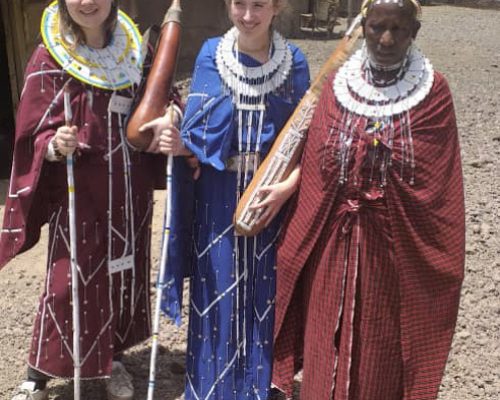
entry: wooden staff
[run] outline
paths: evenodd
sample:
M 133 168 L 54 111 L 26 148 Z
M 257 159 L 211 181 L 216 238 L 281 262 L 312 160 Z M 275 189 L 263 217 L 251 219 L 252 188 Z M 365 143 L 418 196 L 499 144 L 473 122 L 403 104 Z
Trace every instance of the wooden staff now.
M 71 274 L 72 294 L 72 308 L 73 330 L 73 353 L 74 375 L 74 400 L 80 400 L 80 380 L 81 372 L 80 349 L 80 310 L 78 286 L 77 247 L 76 248 L 77 240 L 75 214 L 75 192 L 73 158 L 71 153 L 66 156 L 67 181 L 68 191 L 68 207 L 69 221 Z M 72 115 L 69 88 L 65 84 L 64 91 L 64 105 L 65 125 L 71 127 Z
M 169 154 L 168 156 L 166 174 L 166 185 L 165 216 L 163 237 L 160 261 L 160 268 L 157 287 L 155 313 L 153 323 L 153 327 L 152 344 L 150 364 L 147 400 L 153 400 L 155 386 L 156 368 L 156 364 L 159 342 L 159 326 L 161 310 L 162 295 L 165 284 L 166 265 L 168 258 L 168 245 L 170 236 L 171 222 L 172 186 L 173 155 Z M 172 121 L 174 120 L 174 110 L 173 103 L 171 103 L 168 110 Z
M 171 117 L 173 117 L 174 109 L 171 101 L 171 88 L 175 72 L 180 46 L 182 8 L 179 0 L 173 0 L 166 14 L 162 25 L 160 38 L 155 53 L 151 70 L 147 78 L 145 89 L 141 100 L 129 119 L 127 126 L 127 138 L 130 144 L 141 150 L 145 150 L 150 147 L 154 135 L 152 130 L 139 130 L 144 124 L 162 116 L 165 112 L 165 108 L 170 102 L 169 111 Z M 156 363 L 159 341 L 159 326 L 162 296 L 163 292 L 170 231 L 171 209 L 172 174 L 173 156 L 168 155 L 166 178 L 167 193 L 165 204 L 165 218 L 164 231 L 161 254 L 159 276 L 157 282 L 156 304 L 153 323 L 152 342 L 147 400 L 153 400 L 155 385 Z
M 326 79 L 333 71 L 337 70 L 352 53 L 355 44 L 361 33 L 361 16 L 359 15 L 355 20 L 340 43 L 324 65 L 286 124 L 277 137 L 269 153 L 255 174 L 240 200 L 237 207 L 234 218 L 235 230 L 242 236 L 254 236 L 264 228 L 263 221 L 259 219 L 263 211 L 262 207 L 255 210 L 250 208 L 264 199 L 266 195 L 259 192 L 261 187 L 274 184 L 286 179 L 300 158 L 308 129 Z

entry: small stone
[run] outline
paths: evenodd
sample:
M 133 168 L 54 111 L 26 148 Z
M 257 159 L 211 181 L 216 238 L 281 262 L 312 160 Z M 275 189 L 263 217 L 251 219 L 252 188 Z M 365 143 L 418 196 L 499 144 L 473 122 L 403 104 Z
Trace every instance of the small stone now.
M 470 337 L 471 335 L 471 333 L 469 331 L 465 330 L 457 333 L 457 337 L 461 339 L 466 339 Z
M 480 230 L 481 234 L 485 235 L 489 235 L 489 234 L 493 233 L 491 229 L 491 226 L 485 223 L 482 223 L 480 227 Z
M 473 247 L 469 245 L 466 245 L 466 253 L 467 255 L 471 255 L 475 254 L 477 250 Z

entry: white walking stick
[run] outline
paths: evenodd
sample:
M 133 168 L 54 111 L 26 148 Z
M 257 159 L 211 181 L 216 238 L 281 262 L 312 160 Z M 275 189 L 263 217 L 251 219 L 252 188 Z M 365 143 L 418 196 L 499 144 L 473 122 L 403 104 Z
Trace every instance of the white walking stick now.
M 70 238 L 71 281 L 72 287 L 72 308 L 73 330 L 73 352 L 74 374 L 74 400 L 80 400 L 80 377 L 81 373 L 80 356 L 80 319 L 78 284 L 77 253 L 76 245 L 77 241 L 75 215 L 75 189 L 74 182 L 73 159 L 72 154 L 68 154 L 66 158 L 68 197 L 69 228 Z M 65 122 L 67 126 L 71 126 L 72 115 L 69 90 L 66 85 L 64 89 L 64 108 Z
M 156 304 L 153 325 L 152 345 L 151 354 L 148 389 L 147 400 L 153 400 L 155 386 L 156 368 L 156 361 L 159 343 L 159 329 L 161 309 L 162 295 L 165 284 L 166 263 L 168 259 L 168 245 L 170 233 L 171 220 L 172 188 L 172 177 L 173 157 L 170 153 L 168 156 L 166 174 L 166 183 L 165 216 L 164 229 L 161 253 L 159 276 L 157 282 Z M 174 108 L 171 103 L 169 109 L 172 122 L 173 120 Z

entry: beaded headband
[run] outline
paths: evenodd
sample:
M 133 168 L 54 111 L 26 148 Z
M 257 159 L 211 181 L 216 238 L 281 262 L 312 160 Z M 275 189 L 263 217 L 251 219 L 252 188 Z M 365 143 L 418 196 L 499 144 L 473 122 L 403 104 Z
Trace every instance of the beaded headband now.
M 364 0 L 361 7 L 361 12 L 362 16 L 366 18 L 370 7 L 373 5 L 388 4 L 396 4 L 403 8 L 404 0 Z M 416 18 L 420 21 L 422 14 L 422 9 L 419 0 L 408 0 L 414 7 L 416 11 Z

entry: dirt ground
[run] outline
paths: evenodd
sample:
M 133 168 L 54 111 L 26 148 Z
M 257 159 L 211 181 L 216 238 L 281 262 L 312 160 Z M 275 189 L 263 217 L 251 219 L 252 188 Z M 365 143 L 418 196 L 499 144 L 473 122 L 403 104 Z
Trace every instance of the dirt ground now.
M 500 235 L 497 228 L 500 224 L 500 162 L 500 11 L 438 5 L 424 7 L 423 27 L 417 42 L 438 69 L 447 76 L 454 95 L 461 138 L 466 191 L 467 220 L 467 255 L 466 272 L 456 333 L 439 400 L 499 400 L 500 395 Z M 8 399 L 25 374 L 25 361 L 38 299 L 42 289 L 44 276 L 46 237 L 45 233 L 37 247 L 14 260 L 0 273 L 0 399 Z M 183 389 L 183 364 L 185 348 L 185 325 L 178 329 L 163 317 L 156 398 L 167 400 L 180 399 Z M 144 399 L 146 395 L 149 360 L 149 345 L 145 344 L 130 351 L 124 362 L 135 379 L 136 399 Z M 308 57 L 312 72 L 316 73 L 335 45 L 335 41 L 317 38 L 313 40 L 295 40 Z M 155 209 L 153 250 L 156 265 L 159 251 L 164 192 L 157 192 Z M 50 383 L 51 399 L 72 399 L 72 385 L 62 380 L 55 380 Z M 84 382 L 83 399 L 104 400 L 101 382 Z M 3 217 L 3 202 L 8 183 L 0 180 L 0 210 Z

